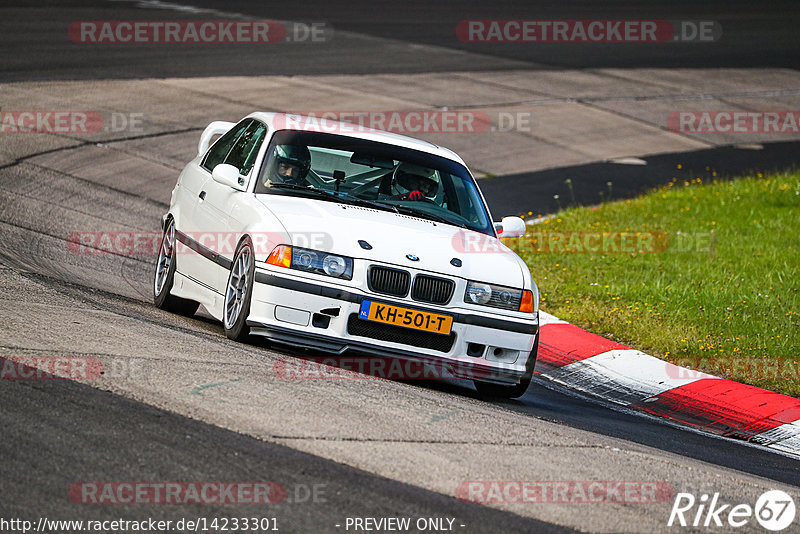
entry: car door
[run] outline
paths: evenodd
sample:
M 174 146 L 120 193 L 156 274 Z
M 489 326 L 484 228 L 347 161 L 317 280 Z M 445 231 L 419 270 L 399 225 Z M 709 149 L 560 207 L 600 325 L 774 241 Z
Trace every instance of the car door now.
M 210 262 L 212 271 L 208 283 L 213 286 L 218 293 L 223 293 L 229 272 L 229 261 L 233 259 L 237 242 L 237 237 L 243 226 L 243 222 L 237 219 L 237 201 L 239 196 L 247 194 L 217 182 L 209 175 L 202 187 L 195 217 L 198 229 L 205 240 L 202 244 L 215 254 Z M 239 171 L 240 177 L 239 184 L 246 188 L 253 174 L 257 172 L 252 169 L 267 132 L 267 127 L 259 121 L 253 120 L 233 144 L 223 160 L 217 163 L 225 163 L 236 167 Z
M 208 193 L 206 190 L 211 179 L 211 172 L 217 164 L 224 162 L 238 140 L 253 121 L 249 119 L 245 119 L 219 138 L 211 147 L 200 162 L 191 171 L 193 175 L 192 190 L 187 192 L 190 197 L 190 202 L 184 205 L 183 213 L 177 229 L 186 235 L 186 241 L 189 246 L 181 249 L 183 253 L 177 263 L 177 270 L 208 289 L 216 291 L 217 273 L 220 267 L 216 265 L 208 251 L 217 248 L 214 244 L 214 232 L 223 231 L 226 226 L 225 220 L 214 221 L 204 205 Z

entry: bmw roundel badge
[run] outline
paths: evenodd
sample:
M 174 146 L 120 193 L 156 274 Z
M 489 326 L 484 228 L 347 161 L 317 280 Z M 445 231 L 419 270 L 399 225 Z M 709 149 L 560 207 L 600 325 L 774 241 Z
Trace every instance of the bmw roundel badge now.
M 409 260 L 414 261 L 418 261 L 419 259 L 419 257 L 413 254 L 407 254 L 406 256 Z

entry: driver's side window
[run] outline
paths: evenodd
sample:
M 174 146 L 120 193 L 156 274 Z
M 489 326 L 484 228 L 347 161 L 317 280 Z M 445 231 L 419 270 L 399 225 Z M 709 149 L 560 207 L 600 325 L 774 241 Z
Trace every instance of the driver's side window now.
M 242 176 L 248 175 L 253 167 L 261 145 L 266 135 L 267 129 L 265 125 L 258 121 L 253 121 L 251 124 L 237 140 L 226 158 L 224 162 L 237 168 Z
M 218 139 L 210 149 L 206 155 L 202 163 L 203 167 L 211 173 L 218 164 L 225 163 L 228 156 L 237 140 L 251 123 L 255 121 L 251 119 L 246 119 L 236 125 Z
M 248 175 L 254 166 L 259 150 L 266 136 L 267 128 L 264 124 L 256 120 L 248 119 L 238 124 L 219 139 L 209 151 L 202 165 L 211 172 L 218 165 L 222 163 L 232 165 L 238 169 L 240 176 L 240 184 L 244 185 L 244 176 Z

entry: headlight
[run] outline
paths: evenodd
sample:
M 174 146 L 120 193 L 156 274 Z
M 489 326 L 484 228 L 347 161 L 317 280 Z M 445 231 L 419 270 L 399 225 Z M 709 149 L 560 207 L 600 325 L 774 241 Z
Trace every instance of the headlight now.
M 266 260 L 269 264 L 344 279 L 352 280 L 353 266 L 353 259 L 328 253 L 284 245 L 278 245 Z
M 308 272 L 312 272 L 329 276 L 348 280 L 352 279 L 353 265 L 353 260 L 349 258 L 317 251 L 295 247 L 293 247 L 292 256 L 291 268 Z
M 346 261 L 343 257 L 331 255 L 327 255 L 322 262 L 322 268 L 324 272 L 330 276 L 341 277 L 347 270 L 347 265 Z
M 476 282 L 469 282 L 467 288 L 465 301 L 477 304 L 486 304 L 490 301 L 492 294 L 492 289 L 490 285 Z
M 313 267 L 314 264 L 318 261 L 316 252 L 309 250 L 297 250 L 293 254 L 292 263 L 292 267 L 294 267 L 305 270 Z
M 516 311 L 530 311 L 532 302 L 527 299 L 524 299 L 525 293 L 530 294 L 530 291 L 524 291 L 519 289 L 495 285 L 479 282 L 469 281 L 464 297 L 464 302 L 474 304 L 482 305 Z

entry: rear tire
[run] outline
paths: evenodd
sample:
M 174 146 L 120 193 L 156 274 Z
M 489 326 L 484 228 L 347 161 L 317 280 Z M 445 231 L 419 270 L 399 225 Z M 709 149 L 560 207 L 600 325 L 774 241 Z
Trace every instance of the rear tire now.
M 250 329 L 246 324 L 250 311 L 250 306 L 254 281 L 255 259 L 252 243 L 249 237 L 245 237 L 240 244 L 234 257 L 226 286 L 223 308 L 223 322 L 226 336 L 232 340 L 243 341 L 248 340 Z
M 154 303 L 160 309 L 187 316 L 192 316 L 197 310 L 200 304 L 194 301 L 174 296 L 170 294 L 173 285 L 176 268 L 176 241 L 174 220 L 170 217 L 166 224 L 159 247 L 159 254 L 157 259 L 154 280 Z
M 474 381 L 475 388 L 481 396 L 505 399 L 513 399 L 521 397 L 525 394 L 531 382 L 536 359 L 538 354 L 538 348 L 539 334 L 537 331 L 537 336 L 527 362 L 526 367 L 526 371 L 519 383 L 515 385 L 502 385 L 491 383 L 478 381 Z

